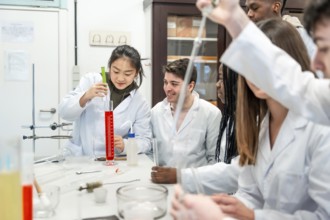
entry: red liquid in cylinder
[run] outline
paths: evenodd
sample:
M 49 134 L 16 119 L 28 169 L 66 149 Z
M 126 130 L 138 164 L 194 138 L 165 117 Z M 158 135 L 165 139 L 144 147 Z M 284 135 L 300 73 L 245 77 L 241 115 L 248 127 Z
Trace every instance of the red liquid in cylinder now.
M 105 144 L 106 150 L 106 160 L 114 160 L 114 130 L 113 115 L 113 111 L 105 111 L 105 140 L 106 146 Z
M 22 189 L 23 195 L 23 220 L 32 220 L 33 218 L 33 199 L 32 201 L 33 196 L 33 192 L 32 185 L 23 185 Z

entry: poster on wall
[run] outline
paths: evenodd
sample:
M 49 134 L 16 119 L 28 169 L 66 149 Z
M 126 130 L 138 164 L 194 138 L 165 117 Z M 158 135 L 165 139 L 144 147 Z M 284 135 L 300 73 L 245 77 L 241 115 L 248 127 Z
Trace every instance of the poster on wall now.
M 34 27 L 32 22 L 3 22 L 1 25 L 1 32 L 0 30 L 1 36 L 1 40 L 2 42 L 11 43 L 32 43 L 34 39 Z
M 8 81 L 27 81 L 29 76 L 29 71 L 28 67 L 29 63 L 29 55 L 26 51 L 16 50 L 9 50 L 5 51 L 5 80 Z

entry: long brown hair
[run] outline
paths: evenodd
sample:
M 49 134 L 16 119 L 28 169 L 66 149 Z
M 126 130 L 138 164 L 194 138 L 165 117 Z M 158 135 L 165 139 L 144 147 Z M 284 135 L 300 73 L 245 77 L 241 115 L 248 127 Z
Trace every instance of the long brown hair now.
M 255 165 L 258 149 L 260 127 L 268 109 L 266 102 L 256 97 L 248 86 L 244 77 L 239 76 L 238 83 L 237 108 L 236 111 L 236 130 L 237 146 L 240 156 L 240 160 L 239 162 L 241 166 L 248 164 L 249 165 Z M 307 50 L 297 30 L 290 24 L 279 19 L 268 19 L 258 23 L 257 25 L 273 43 L 285 51 L 291 56 L 300 64 L 303 71 L 310 70 L 310 63 Z M 291 73 L 282 73 L 286 75 Z

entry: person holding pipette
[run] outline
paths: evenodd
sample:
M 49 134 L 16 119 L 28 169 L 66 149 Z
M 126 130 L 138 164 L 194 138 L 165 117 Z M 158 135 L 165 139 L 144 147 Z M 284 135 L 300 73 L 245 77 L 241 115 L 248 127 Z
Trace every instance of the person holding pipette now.
M 189 59 L 180 59 L 170 63 L 164 67 L 164 83 L 163 87 L 166 95 L 165 99 L 154 106 L 151 112 L 151 119 L 153 136 L 157 139 L 159 156 L 158 160 L 160 166 L 170 166 L 175 167 L 179 166 L 190 167 L 192 166 L 197 167 L 215 163 L 215 150 L 221 116 L 221 111 L 215 106 L 199 97 L 198 93 L 194 91 L 197 75 L 196 68 L 193 67 L 192 76 L 186 90 L 186 94 L 178 122 L 175 127 L 174 115 L 179 97 L 180 92 L 186 72 L 189 61 Z
M 180 198 L 180 194 L 176 194 L 176 198 L 173 202 L 172 214 L 180 219 L 180 211 L 182 207 L 199 214 L 197 219 L 210 219 L 217 215 L 220 220 L 221 215 L 225 214 L 238 219 L 330 219 L 330 213 L 329 208 L 330 190 L 329 186 L 330 172 L 323 167 L 329 167 L 330 150 L 328 146 L 330 130 L 329 126 L 321 126 L 303 117 L 295 111 L 272 98 L 265 90 L 261 89 L 246 77 L 240 76 L 239 83 L 237 113 L 237 142 L 240 155 L 240 164 L 243 168 L 239 176 L 239 189 L 235 196 L 219 195 L 213 198 L 218 207 L 202 211 L 201 209 L 206 203 L 194 202 L 193 197 L 187 198 Z M 271 54 L 262 49 L 266 46 L 272 47 L 271 42 L 282 49 L 274 48 L 278 57 L 282 55 L 289 60 L 295 58 L 291 62 L 296 64 L 297 68 L 282 69 L 276 74 L 286 76 L 294 75 L 293 71 L 300 72 L 299 80 L 307 76 L 312 81 L 314 76 L 309 72 L 301 73 L 309 69 L 307 52 L 303 50 L 304 46 L 296 30 L 286 22 L 274 19 L 258 23 L 258 27 L 266 34 L 270 41 L 247 19 L 238 5 L 238 1 L 230 0 L 222 0 L 216 8 L 218 12 L 216 16 L 227 17 L 228 27 L 235 28 L 230 30 L 232 35 L 236 37 L 229 49 L 224 56 L 228 56 L 235 51 L 246 43 L 256 51 L 249 51 L 250 55 L 257 56 L 258 52 L 263 51 L 263 61 L 259 63 L 253 62 L 244 62 L 245 68 L 240 70 L 245 73 L 254 71 L 258 72 L 258 66 L 262 69 L 274 61 Z M 257 34 L 259 39 L 254 43 L 255 39 L 247 36 L 250 30 Z M 231 62 L 231 66 L 236 68 L 243 63 L 235 65 Z M 198 1 L 200 8 L 203 1 Z M 237 59 L 244 56 L 235 56 Z M 262 74 L 268 74 L 267 70 Z M 292 58 L 287 55 L 284 51 L 288 53 Z
M 90 73 L 83 76 L 80 81 L 78 86 L 64 97 L 60 104 L 59 109 L 60 116 L 65 120 L 70 121 L 74 121 L 74 127 L 72 133 L 72 138 L 67 142 L 65 146 L 72 155 L 105 155 L 104 136 L 105 138 L 104 123 L 104 109 L 108 107 L 111 100 L 113 104 L 114 120 L 114 137 L 115 154 L 126 154 L 125 148 L 129 131 L 133 128 L 138 148 L 138 153 L 142 152 L 145 153 L 150 151 L 151 145 L 150 106 L 138 90 L 144 75 L 140 55 L 136 49 L 127 45 L 123 45 L 115 48 L 110 57 L 108 64 L 109 72 L 103 75 L 98 72 Z M 96 140 L 99 136 L 101 141 Z

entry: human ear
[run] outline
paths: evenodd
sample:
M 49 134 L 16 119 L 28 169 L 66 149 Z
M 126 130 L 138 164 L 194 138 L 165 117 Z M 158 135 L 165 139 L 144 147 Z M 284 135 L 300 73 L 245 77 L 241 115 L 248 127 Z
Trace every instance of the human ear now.
M 192 92 L 195 86 L 195 82 L 193 81 L 189 83 L 188 88 L 190 92 Z
M 273 8 L 274 13 L 279 14 L 281 13 L 282 4 L 280 2 L 276 2 L 274 3 L 272 8 Z

